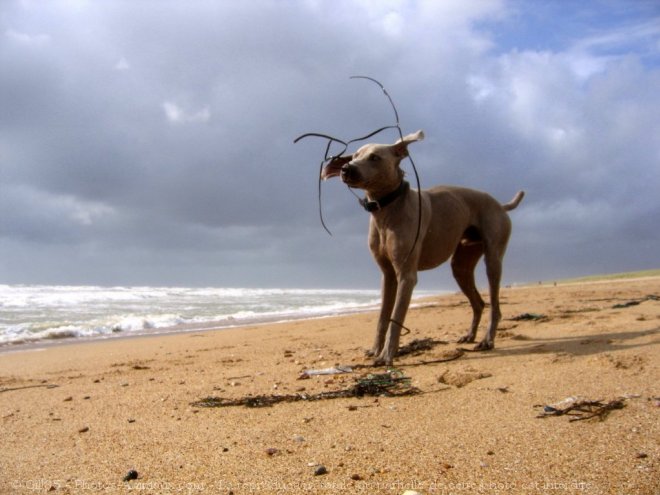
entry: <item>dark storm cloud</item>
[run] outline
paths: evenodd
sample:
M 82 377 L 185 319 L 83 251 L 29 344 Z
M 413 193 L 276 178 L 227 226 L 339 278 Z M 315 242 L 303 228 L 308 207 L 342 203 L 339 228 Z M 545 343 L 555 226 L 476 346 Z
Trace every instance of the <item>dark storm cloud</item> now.
M 543 39 L 515 38 L 516 28 L 529 17 L 517 2 L 320 2 L 263 2 L 4 2 L 0 8 L 0 212 L 0 281 L 13 282 L 244 285 L 376 285 L 378 276 L 365 246 L 367 216 L 357 208 L 355 198 L 338 182 L 323 183 L 325 219 L 335 235 L 331 238 L 319 227 L 315 178 L 326 143 L 311 138 L 293 146 L 293 138 L 304 132 L 319 130 L 348 140 L 394 122 L 393 113 L 380 89 L 367 81 L 349 81 L 351 74 L 367 74 L 384 82 L 396 102 L 405 133 L 424 128 L 428 139 L 411 147 L 424 186 L 445 182 L 483 188 L 505 202 L 520 188 L 529 192 L 521 208 L 512 214 L 515 229 L 507 269 L 511 280 L 529 280 L 580 273 L 647 268 L 657 264 L 658 162 L 660 158 L 658 40 L 657 11 L 639 9 L 620 23 L 595 18 L 587 31 L 577 24 L 544 48 Z M 398 137 L 391 131 L 375 138 L 388 143 Z

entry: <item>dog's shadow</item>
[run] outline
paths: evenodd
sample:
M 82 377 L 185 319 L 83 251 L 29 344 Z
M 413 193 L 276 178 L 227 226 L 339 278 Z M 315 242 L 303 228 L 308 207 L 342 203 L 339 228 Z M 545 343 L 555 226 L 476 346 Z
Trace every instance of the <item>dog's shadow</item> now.
M 525 335 L 524 340 L 525 344 L 507 348 L 506 340 L 502 339 L 497 340 L 495 350 L 483 352 L 470 352 L 470 357 L 477 359 L 486 359 L 504 356 L 515 356 L 535 354 L 562 354 L 577 357 L 587 356 L 622 350 L 628 350 L 650 346 L 660 343 L 660 326 L 652 329 L 633 331 L 617 331 L 598 334 L 578 335 L 567 337 L 543 338 Z M 638 339 L 655 335 L 659 337 L 642 342 L 634 342 Z

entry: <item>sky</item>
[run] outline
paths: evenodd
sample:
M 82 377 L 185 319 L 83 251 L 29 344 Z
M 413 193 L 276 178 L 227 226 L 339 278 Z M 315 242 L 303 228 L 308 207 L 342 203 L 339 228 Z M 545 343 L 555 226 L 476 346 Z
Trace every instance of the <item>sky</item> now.
M 380 80 L 395 102 L 404 134 L 423 128 L 427 139 L 409 147 L 424 188 L 439 184 L 454 184 L 485 190 L 504 203 L 523 188 L 527 197 L 511 215 L 513 230 L 504 265 L 504 285 L 660 267 L 660 3 L 655 0 L 572 0 L 557 1 L 487 0 L 214 0 L 168 1 L 0 0 L 0 283 L 15 284 L 342 288 L 379 288 L 380 274 L 367 248 L 368 214 L 360 209 L 352 192 L 336 178 L 322 183 L 323 214 L 332 236 L 319 223 L 317 180 L 326 142 L 312 138 L 292 143 L 303 132 L 322 132 L 348 141 L 396 121 L 384 93 L 370 81 L 349 78 L 362 74 Z M 454 290 L 449 264 L 420 276 L 420 288 Z M 390 144 L 399 136 L 386 130 L 371 140 Z M 414 177 L 409 160 L 401 164 L 410 180 Z

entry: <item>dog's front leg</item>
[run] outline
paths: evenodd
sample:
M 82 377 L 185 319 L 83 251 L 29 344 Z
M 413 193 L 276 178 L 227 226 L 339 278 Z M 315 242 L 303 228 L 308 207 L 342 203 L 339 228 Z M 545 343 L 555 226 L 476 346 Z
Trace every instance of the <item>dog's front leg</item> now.
M 417 282 L 417 277 L 415 272 L 407 274 L 402 274 L 398 279 L 394 309 L 390 323 L 385 344 L 381 352 L 377 357 L 374 364 L 378 366 L 385 365 L 392 365 L 393 360 L 396 356 L 398 351 L 401 329 L 404 322 L 411 299 L 414 288 Z
M 381 307 L 374 344 L 371 350 L 367 351 L 367 356 L 378 356 L 383 350 L 386 336 L 391 319 L 397 292 L 397 281 L 395 273 L 390 263 L 385 263 L 380 266 L 383 273 L 381 285 Z

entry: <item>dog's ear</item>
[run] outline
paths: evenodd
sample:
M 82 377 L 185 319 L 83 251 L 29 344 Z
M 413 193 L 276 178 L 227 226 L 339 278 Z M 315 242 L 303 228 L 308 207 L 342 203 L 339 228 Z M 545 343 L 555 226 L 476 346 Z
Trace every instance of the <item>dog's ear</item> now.
M 425 136 L 422 130 L 420 130 L 414 133 L 409 134 L 398 140 L 392 147 L 393 150 L 396 156 L 400 156 L 402 158 L 408 156 L 408 152 L 407 148 L 410 143 L 423 140 Z

